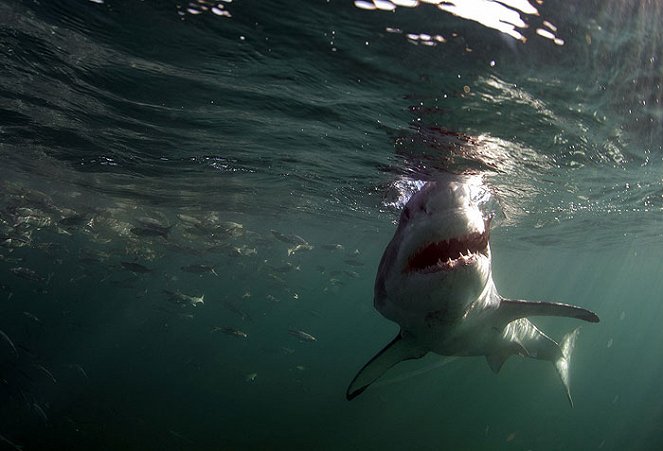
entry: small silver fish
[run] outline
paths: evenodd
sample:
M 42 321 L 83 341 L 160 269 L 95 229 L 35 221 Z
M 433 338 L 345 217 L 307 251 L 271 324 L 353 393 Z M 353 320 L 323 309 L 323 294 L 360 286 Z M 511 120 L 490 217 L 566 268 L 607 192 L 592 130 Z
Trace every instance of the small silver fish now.
M 204 304 L 204 294 L 200 296 L 193 296 L 183 293 L 178 290 L 174 292 L 167 290 L 162 290 L 167 294 L 174 300 L 179 303 L 188 303 L 193 306 L 197 306 L 199 304 Z
M 58 221 L 59 224 L 65 227 L 81 226 L 86 223 L 87 223 L 88 219 L 86 216 L 76 213 L 64 217 Z
M 0 436 L 0 443 L 4 443 L 12 449 L 14 450 L 21 451 L 23 450 L 22 446 L 17 445 L 5 437 L 1 435 Z
M 225 308 L 239 316 L 242 320 L 252 321 L 252 317 L 246 312 L 230 301 L 223 301 L 223 305 Z
M 33 270 L 25 267 L 15 267 L 8 270 L 18 277 L 31 281 L 36 282 L 43 283 L 46 279 L 42 276 L 37 273 Z
M 219 224 L 220 229 L 226 234 L 234 238 L 239 238 L 245 234 L 244 226 L 238 223 L 230 221 L 226 221 Z
M 287 235 L 282 233 L 275 230 L 271 230 L 272 235 L 278 240 L 285 243 L 297 245 L 300 244 L 308 244 L 306 240 L 297 235 Z
M 38 364 L 34 364 L 33 366 L 45 374 L 48 378 L 52 380 L 53 383 L 57 383 L 57 381 L 53 374 L 47 369 L 42 365 Z
M 190 264 L 192 265 L 182 266 L 180 269 L 183 271 L 196 274 L 204 274 L 209 273 L 213 274 L 219 278 L 219 274 L 216 272 L 214 267 L 209 265 L 203 264 Z
M 130 229 L 130 232 L 137 236 L 144 237 L 149 237 L 160 236 L 166 239 L 168 238 L 168 235 L 172 226 L 163 229 L 162 228 L 148 227 L 134 227 Z
M 4 333 L 1 329 L 0 331 L 0 337 L 4 339 L 8 344 L 12 350 L 14 355 L 17 360 L 18 358 L 18 353 L 16 347 L 13 342 L 6 333 Z
M 246 256 L 257 255 L 257 250 L 255 247 L 251 248 L 246 245 L 242 245 L 238 247 L 233 247 L 230 251 L 230 255 L 235 256 Z
M 158 229 L 168 229 L 173 226 L 169 226 L 165 223 L 157 219 L 150 217 L 139 217 L 135 219 L 142 227 Z
M 193 216 L 181 213 L 180 213 L 176 215 L 179 220 L 184 223 L 191 226 L 198 226 L 202 224 L 202 222 L 200 219 Z
M 289 329 L 288 332 L 290 335 L 299 339 L 302 341 L 310 342 L 314 342 L 318 340 L 313 336 L 301 330 L 291 329 Z
M 240 338 L 247 338 L 248 334 L 243 331 L 234 328 L 228 327 L 222 327 L 214 326 L 211 331 L 212 332 L 222 332 L 222 333 Z
M 85 370 L 81 365 L 77 364 L 68 364 L 67 367 L 73 369 L 79 373 L 86 379 L 88 379 L 88 376 Z
M 134 273 L 147 273 L 152 272 L 152 270 L 141 264 L 133 262 L 121 262 L 121 266 L 126 269 Z
M 46 426 L 49 422 L 48 417 L 47 415 L 41 406 L 35 402 L 32 402 L 32 407 L 35 412 L 42 420 Z
M 325 250 L 332 251 L 338 251 L 343 250 L 345 249 L 343 245 L 341 244 L 324 244 L 320 246 Z
M 37 323 L 41 323 L 41 320 L 33 314 L 29 312 L 25 311 L 22 313 L 28 318 Z
M 290 256 L 295 253 L 303 250 L 308 251 L 312 250 L 313 246 L 308 243 L 300 243 L 288 249 L 287 252 L 288 256 Z

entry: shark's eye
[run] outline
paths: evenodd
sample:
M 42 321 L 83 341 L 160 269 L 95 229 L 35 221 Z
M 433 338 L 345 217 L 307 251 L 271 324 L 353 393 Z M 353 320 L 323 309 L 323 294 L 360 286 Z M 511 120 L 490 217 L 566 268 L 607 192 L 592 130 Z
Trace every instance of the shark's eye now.
M 407 206 L 403 208 L 402 215 L 403 219 L 407 219 L 406 220 L 410 218 L 410 210 Z

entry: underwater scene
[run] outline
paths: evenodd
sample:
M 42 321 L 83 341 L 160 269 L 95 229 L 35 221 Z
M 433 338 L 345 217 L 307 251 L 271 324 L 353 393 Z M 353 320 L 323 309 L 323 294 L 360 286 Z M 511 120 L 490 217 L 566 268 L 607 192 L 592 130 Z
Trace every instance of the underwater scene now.
M 663 4 L 654 1 L 468 0 L 172 0 L 0 0 L 0 450 L 663 450 L 663 443 L 663 93 Z

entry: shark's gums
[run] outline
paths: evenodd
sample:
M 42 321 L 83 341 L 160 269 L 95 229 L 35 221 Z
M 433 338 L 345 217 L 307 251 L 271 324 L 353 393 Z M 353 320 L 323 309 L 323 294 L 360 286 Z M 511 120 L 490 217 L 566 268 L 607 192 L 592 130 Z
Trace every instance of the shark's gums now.
M 568 304 L 504 299 L 499 295 L 492 279 L 489 222 L 485 219 L 473 194 L 472 186 L 477 186 L 477 177 L 448 175 L 426 183 L 406 204 L 401 214 L 398 227 L 380 262 L 374 288 L 374 305 L 382 315 L 398 324 L 402 328 L 397 336 L 361 369 L 349 386 L 346 395 L 349 400 L 355 398 L 390 368 L 403 360 L 421 358 L 430 351 L 445 356 L 485 356 L 491 369 L 497 373 L 508 358 L 514 354 L 552 362 L 565 388 L 569 402 L 573 405 L 569 385 L 569 364 L 578 329 L 565 336 L 559 344 L 546 335 L 526 318 L 532 316 L 556 316 L 569 317 L 591 322 L 599 322 L 598 316 L 591 311 Z

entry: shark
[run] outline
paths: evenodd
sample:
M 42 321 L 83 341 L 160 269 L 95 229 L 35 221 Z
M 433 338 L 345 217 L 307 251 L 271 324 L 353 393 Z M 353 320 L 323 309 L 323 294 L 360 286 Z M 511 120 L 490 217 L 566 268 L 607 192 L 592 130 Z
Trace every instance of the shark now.
M 599 317 L 592 311 L 566 303 L 506 299 L 499 294 L 492 277 L 490 238 L 491 215 L 484 215 L 481 209 L 482 197 L 476 194 L 483 185 L 479 176 L 449 174 L 427 181 L 406 203 L 400 214 L 397 228 L 380 261 L 374 286 L 374 306 L 382 315 L 400 326 L 399 334 L 361 369 L 349 385 L 346 394 L 348 400 L 356 398 L 388 370 L 401 361 L 420 358 L 430 352 L 445 356 L 484 356 L 491 370 L 497 374 L 510 356 L 517 355 L 552 362 L 564 387 L 568 401 L 573 407 L 569 379 L 569 366 L 578 328 L 564 336 L 559 343 L 546 335 L 528 319 L 534 316 L 567 317 L 593 323 L 599 322 Z

